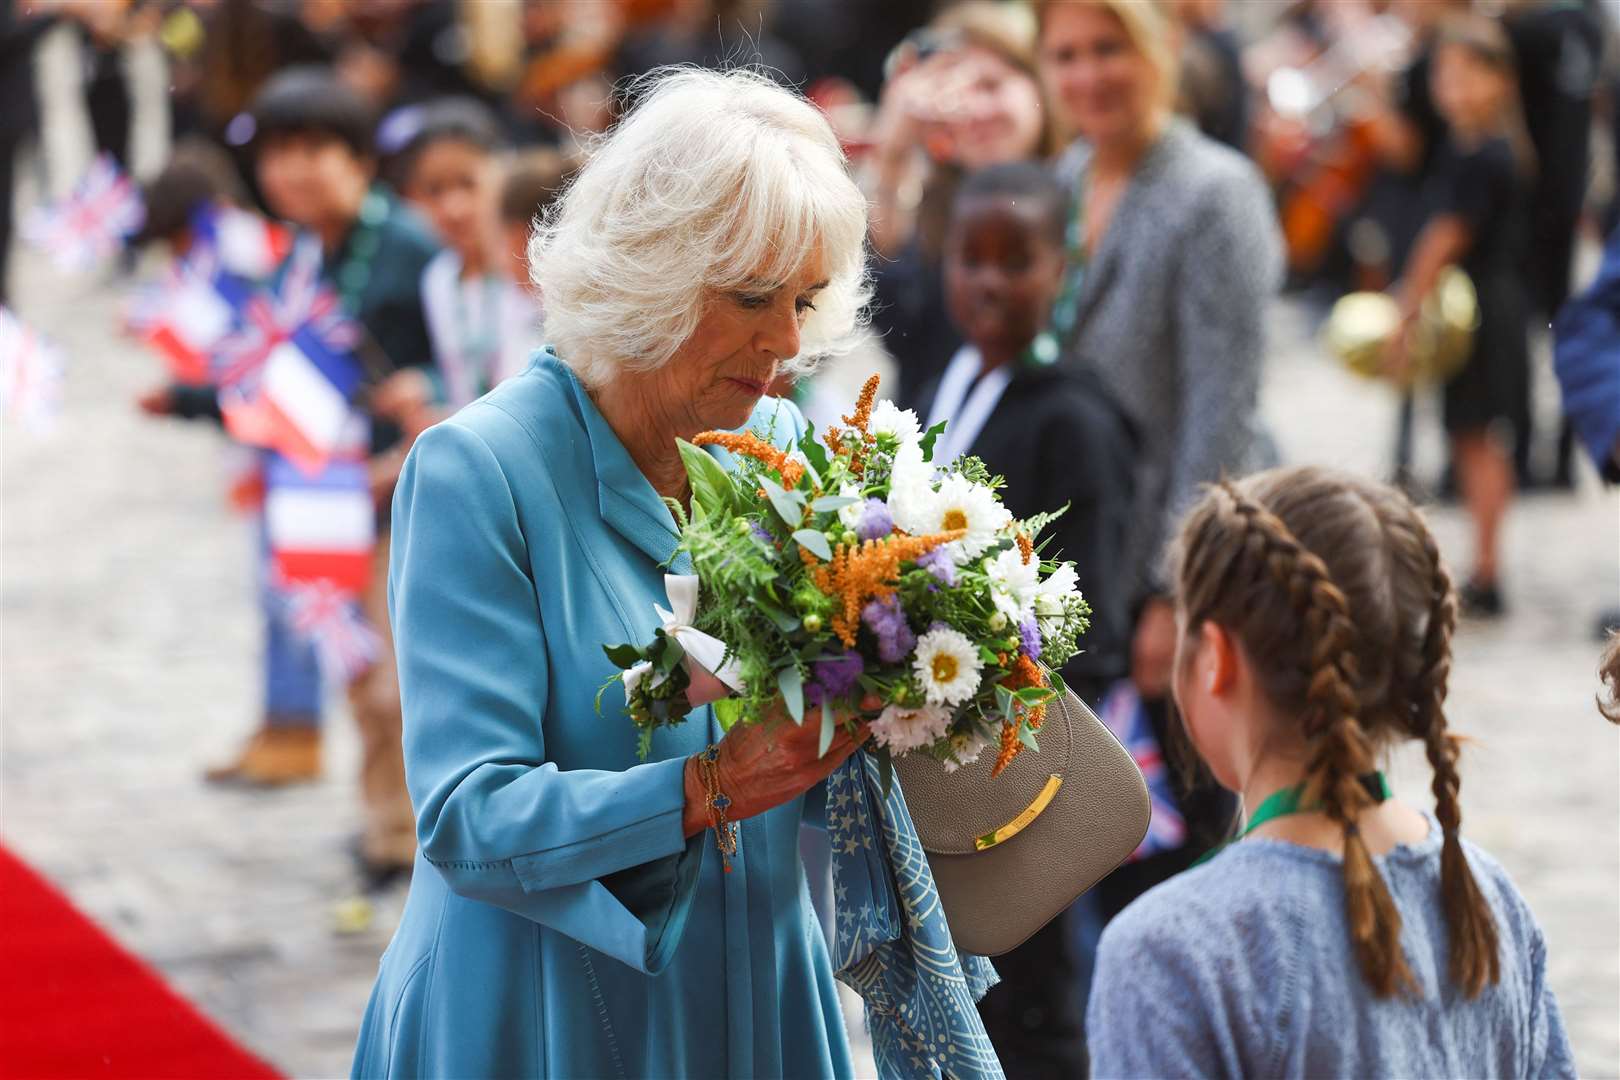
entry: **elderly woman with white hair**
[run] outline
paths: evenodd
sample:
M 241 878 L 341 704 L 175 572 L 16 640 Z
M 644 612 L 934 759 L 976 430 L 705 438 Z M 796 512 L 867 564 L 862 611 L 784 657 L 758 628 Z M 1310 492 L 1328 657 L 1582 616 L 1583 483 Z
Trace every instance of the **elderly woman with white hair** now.
M 524 372 L 421 436 L 406 463 L 395 497 L 390 599 L 404 709 L 404 752 L 421 847 L 403 919 L 382 961 L 353 1062 L 356 1076 L 835 1076 L 853 1071 L 826 948 L 808 902 L 796 844 L 807 796 L 856 746 L 845 733 L 818 757 L 815 724 L 721 729 L 707 707 L 657 734 L 643 763 L 616 687 L 595 707 L 597 691 L 615 672 L 601 644 L 651 638 L 678 534 L 668 503 L 691 497 L 676 442 L 706 429 L 755 428 L 786 444 L 804 425 L 793 405 L 763 396 L 776 375 L 809 363 L 851 333 L 863 302 L 864 206 L 830 126 L 810 104 L 757 75 L 683 70 L 657 77 L 639 105 L 601 145 L 532 238 L 530 266 L 546 298 L 548 345 Z M 718 744 L 718 782 L 742 831 L 729 873 L 715 850 L 697 755 Z

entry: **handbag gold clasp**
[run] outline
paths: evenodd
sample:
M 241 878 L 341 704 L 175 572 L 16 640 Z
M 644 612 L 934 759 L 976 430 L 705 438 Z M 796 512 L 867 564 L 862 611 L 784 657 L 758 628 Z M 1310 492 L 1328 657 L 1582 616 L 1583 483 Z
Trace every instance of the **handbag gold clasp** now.
M 1042 789 L 1028 806 L 1008 823 L 975 839 L 975 849 L 979 851 L 986 850 L 1003 842 L 1020 832 L 1036 819 L 1052 801 L 1063 781 L 1061 774 L 1051 774 Z

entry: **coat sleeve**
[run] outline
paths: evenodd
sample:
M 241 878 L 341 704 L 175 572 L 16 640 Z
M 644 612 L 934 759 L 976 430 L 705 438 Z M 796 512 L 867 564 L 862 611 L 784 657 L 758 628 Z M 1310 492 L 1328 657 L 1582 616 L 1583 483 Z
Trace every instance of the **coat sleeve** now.
M 1554 359 L 1566 413 L 1604 477 L 1611 482 L 1620 481 L 1620 463 L 1616 459 L 1616 448 L 1620 438 L 1620 229 L 1609 238 L 1600 274 L 1587 291 L 1567 304 L 1556 318 Z
M 701 834 L 688 841 L 682 829 L 684 758 L 647 763 L 621 771 L 563 770 L 547 759 L 542 723 L 548 709 L 548 662 L 537 589 L 567 585 L 531 579 L 527 548 L 505 472 L 477 432 L 452 420 L 428 430 L 413 447 L 396 490 L 389 595 L 402 698 L 406 773 L 422 852 L 455 892 L 529 918 L 652 975 L 670 961 L 687 919 L 704 848 Z
M 1282 242 L 1268 193 L 1252 172 L 1232 170 L 1207 187 L 1191 220 L 1174 286 L 1177 347 L 1175 358 L 1179 389 L 1179 430 L 1170 457 L 1166 502 L 1159 540 L 1167 540 L 1201 484 L 1219 479 L 1223 471 L 1235 473 L 1243 469 L 1252 439 L 1264 353 L 1264 323 L 1269 303 L 1281 282 Z

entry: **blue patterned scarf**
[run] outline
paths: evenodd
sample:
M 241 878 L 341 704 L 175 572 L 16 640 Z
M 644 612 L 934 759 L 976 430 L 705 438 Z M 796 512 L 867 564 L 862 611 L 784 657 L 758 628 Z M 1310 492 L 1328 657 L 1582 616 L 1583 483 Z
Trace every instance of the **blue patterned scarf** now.
M 863 997 L 879 1080 L 1001 1080 L 1004 1074 L 974 1004 L 999 980 L 987 958 L 957 954 L 925 855 L 897 781 L 883 797 L 879 766 L 866 752 L 856 752 L 827 779 L 826 826 L 831 849 L 836 918 L 835 975 Z

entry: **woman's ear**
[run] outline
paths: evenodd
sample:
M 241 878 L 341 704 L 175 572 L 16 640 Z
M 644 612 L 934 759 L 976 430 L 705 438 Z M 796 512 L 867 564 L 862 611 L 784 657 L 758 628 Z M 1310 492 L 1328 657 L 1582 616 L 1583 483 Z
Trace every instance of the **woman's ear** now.
M 1196 677 L 1202 680 L 1202 689 L 1213 696 L 1222 697 L 1229 695 L 1236 686 L 1240 659 L 1236 642 L 1220 624 L 1206 620 L 1200 628 L 1199 636 L 1202 647 L 1199 651 Z

